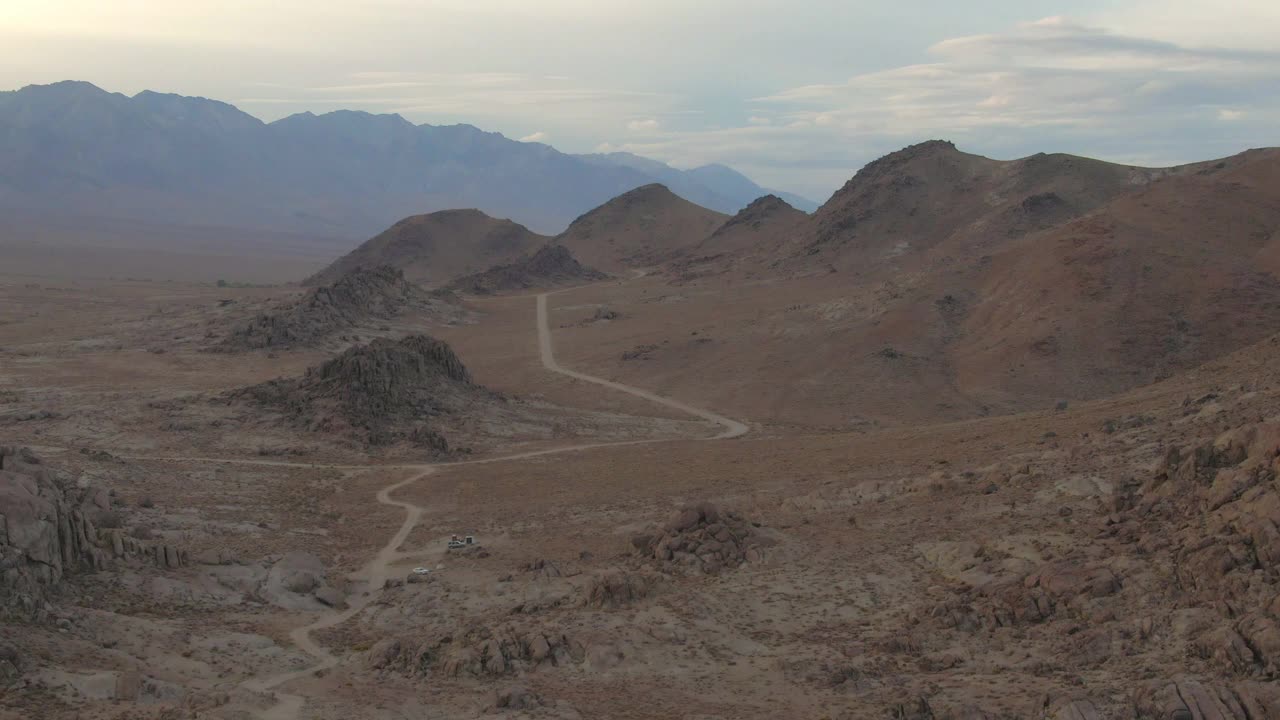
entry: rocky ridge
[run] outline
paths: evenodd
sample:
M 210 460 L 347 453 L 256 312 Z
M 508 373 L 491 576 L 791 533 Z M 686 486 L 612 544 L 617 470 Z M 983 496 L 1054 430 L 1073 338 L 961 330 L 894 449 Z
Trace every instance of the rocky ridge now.
M 234 329 L 212 349 L 225 352 L 314 346 L 336 334 L 371 320 L 389 320 L 412 308 L 427 310 L 434 316 L 453 320 L 462 314 L 462 310 L 444 293 L 431 293 L 405 280 L 403 271 L 385 265 L 372 268 L 359 267 L 339 277 L 333 284 L 314 288 L 301 298 L 274 311 L 260 314 L 247 323 Z
M 449 443 L 432 423 L 443 416 L 456 414 L 478 402 L 497 401 L 500 397 L 474 383 L 469 372 L 447 343 L 424 335 L 412 335 L 397 341 L 382 339 L 346 350 L 342 354 L 309 369 L 302 377 L 274 380 L 230 393 L 229 400 L 244 400 L 281 411 L 289 422 L 306 430 L 344 434 L 374 447 L 406 442 L 442 455 L 450 451 Z

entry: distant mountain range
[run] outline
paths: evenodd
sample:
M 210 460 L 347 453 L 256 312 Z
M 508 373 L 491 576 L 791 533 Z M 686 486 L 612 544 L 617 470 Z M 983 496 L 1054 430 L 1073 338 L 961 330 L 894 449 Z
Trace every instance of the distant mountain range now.
M 570 155 L 544 144 L 520 142 L 467 125 L 415 125 L 401 117 L 343 110 L 320 115 L 301 113 L 268 124 L 220 101 L 145 91 L 131 97 L 103 90 L 89 83 L 69 81 L 0 93 L 0 209 L 161 224 L 237 228 L 336 238 L 363 239 L 403 217 L 442 209 L 477 208 L 492 216 L 509 218 L 543 233 L 561 232 L 576 217 L 626 191 L 658 181 L 692 202 L 729 214 L 770 192 L 728 167 L 713 165 L 685 171 L 630 154 Z M 817 204 L 792 195 L 782 195 L 801 209 L 814 210 Z

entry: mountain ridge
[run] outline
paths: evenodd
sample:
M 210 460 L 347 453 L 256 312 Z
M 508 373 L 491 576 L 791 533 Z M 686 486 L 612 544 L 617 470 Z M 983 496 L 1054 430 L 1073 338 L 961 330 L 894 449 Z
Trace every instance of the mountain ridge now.
M 301 112 L 267 123 L 222 101 L 146 90 L 129 97 L 79 80 L 0 91 L 0 207 L 151 222 L 248 228 L 360 239 L 406 216 L 459 207 L 475 207 L 493 216 L 510 218 L 547 235 L 564 230 L 573 218 L 624 192 L 660 180 L 651 173 L 674 177 L 684 173 L 652 160 L 648 172 L 615 162 L 593 161 L 538 143 L 524 143 L 469 125 L 415 124 L 398 115 L 345 110 L 321 114 Z M 699 201 L 728 206 L 755 199 L 727 197 L 686 177 L 680 184 Z

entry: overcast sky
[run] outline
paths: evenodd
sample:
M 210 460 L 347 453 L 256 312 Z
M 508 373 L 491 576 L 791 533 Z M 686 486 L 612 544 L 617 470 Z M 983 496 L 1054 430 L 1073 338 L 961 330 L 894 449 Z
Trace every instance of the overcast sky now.
M 1139 164 L 1170 164 L 1231 154 L 1249 147 L 1280 143 L 1280 0 L 599 0 L 0 0 L 0 89 L 77 78 L 129 95 L 144 89 L 220 98 L 264 119 L 343 108 L 399 113 L 416 123 L 467 123 L 570 151 L 627 150 L 685 167 L 716 161 L 732 165 L 763 184 L 824 199 L 865 162 L 907 144 L 930 138 L 951 139 L 965 150 L 1002 158 L 1056 150 Z

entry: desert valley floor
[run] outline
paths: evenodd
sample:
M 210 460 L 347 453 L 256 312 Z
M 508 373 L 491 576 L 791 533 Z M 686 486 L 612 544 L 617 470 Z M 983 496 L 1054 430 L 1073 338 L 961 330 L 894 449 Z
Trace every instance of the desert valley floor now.
M 0 719 L 83 719 L 770 718 L 1275 720 L 1280 717 L 1280 231 L 1280 151 L 1251 151 L 1222 161 L 1152 171 L 1057 155 L 993 162 L 932 141 L 873 162 L 812 216 L 766 196 L 729 218 L 647 185 L 615 198 L 550 238 L 470 209 L 409 217 L 329 265 L 296 257 L 281 284 L 96 278 L 70 261 L 0 276 Z
M 686 343 L 753 301 L 744 289 L 674 319 L 647 309 L 679 301 L 662 279 L 638 276 L 553 293 L 472 300 L 476 322 L 429 328 L 457 348 L 480 384 L 556 408 L 554 428 L 516 428 L 461 463 L 383 457 L 306 433 L 259 429 L 212 398 L 226 389 L 289 374 L 314 358 L 292 353 L 246 359 L 201 350 L 198 340 L 211 315 L 280 291 L 146 283 L 51 283 L 9 278 L 2 284 L 6 442 L 31 448 L 39 464 L 79 478 L 80 488 L 110 487 L 102 506 L 128 508 L 120 528 L 134 545 L 109 572 L 80 575 L 44 609 L 50 623 L 6 625 L 5 651 L 26 682 L 3 696 L 4 717 L 664 717 L 1158 717 L 1181 701 L 1205 704 L 1195 717 L 1273 717 L 1277 647 L 1275 575 L 1246 565 L 1237 554 L 1276 552 L 1275 535 L 1250 538 L 1248 488 L 1212 501 L 1221 520 L 1189 522 L 1185 504 L 1203 501 L 1167 491 L 1179 461 L 1210 467 L 1274 463 L 1276 380 L 1272 339 L 1191 372 L 1112 398 L 1022 414 L 908 427 L 827 432 L 770 412 L 770 394 L 727 366 L 691 385 L 654 368 L 629 371 L 617 350 L 636 339 Z M 537 303 L 544 302 L 554 358 L 540 354 Z M 476 535 L 480 550 L 446 552 L 443 542 L 453 533 Z M 1134 514 L 1134 503 L 1154 503 L 1170 515 Z M 618 319 L 583 323 L 606 304 Z M 558 366 L 633 387 L 555 371 Z

